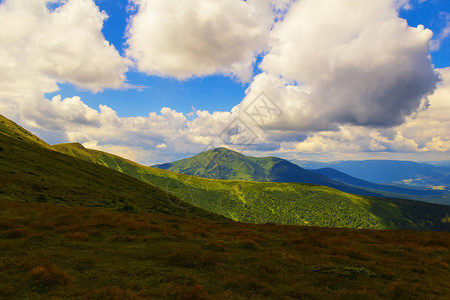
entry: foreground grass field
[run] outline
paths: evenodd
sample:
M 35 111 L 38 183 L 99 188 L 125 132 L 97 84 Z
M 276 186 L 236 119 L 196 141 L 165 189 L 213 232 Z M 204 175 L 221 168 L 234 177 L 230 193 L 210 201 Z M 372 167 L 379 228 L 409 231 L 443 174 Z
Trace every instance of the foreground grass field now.
M 399 231 L 380 231 L 249 224 L 146 213 L 115 212 L 101 208 L 86 208 L 40 203 L 30 203 L 0 199 L 0 299 L 51 299 L 74 298 L 103 299 L 140 299 L 157 298 L 180 299 L 390 299 L 447 299 L 450 294 L 450 233 Z

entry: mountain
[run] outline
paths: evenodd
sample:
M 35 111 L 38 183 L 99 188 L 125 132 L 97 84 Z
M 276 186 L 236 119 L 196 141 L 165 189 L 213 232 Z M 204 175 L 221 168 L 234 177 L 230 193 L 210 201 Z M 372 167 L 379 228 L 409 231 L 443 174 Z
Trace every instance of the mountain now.
M 218 148 L 203 152 L 192 157 L 169 163 L 161 164 L 153 166 L 154 167 L 179 173 L 206 178 L 214 179 L 255 181 L 259 182 L 308 183 L 331 187 L 346 192 L 360 195 L 371 196 L 384 196 L 376 191 L 370 191 L 332 180 L 320 174 L 306 170 L 284 159 L 273 157 L 250 157 L 226 148 Z
M 339 227 L 386 229 L 426 229 L 447 230 L 446 216 L 450 214 L 450 206 L 436 205 L 413 201 L 359 196 L 346 193 L 328 187 L 309 184 L 291 183 L 257 182 L 230 180 L 207 179 L 151 167 L 143 166 L 115 155 L 95 150 L 87 149 L 78 144 L 62 144 L 53 146 L 56 150 L 104 165 L 159 187 L 189 203 L 236 221 L 256 223 L 269 223 Z
M 450 206 L 443 206 L 411 201 L 358 196 L 341 192 L 331 188 L 317 185 L 292 183 L 255 182 L 207 179 L 144 166 L 108 153 L 86 149 L 78 143 L 53 146 L 53 151 L 46 146 L 32 141 L 37 139 L 31 135 L 31 141 L 15 138 L 1 130 L 0 135 L 0 199 L 7 200 L 50 203 L 73 206 L 90 206 L 123 211 L 147 212 L 177 216 L 200 217 L 214 219 L 221 219 L 217 214 L 237 221 L 257 223 L 270 223 L 340 227 L 386 229 L 450 230 L 447 220 L 450 215 Z M 13 131 L 22 131 L 17 127 Z
M 422 163 L 424 163 L 435 166 L 442 167 L 450 168 L 450 160 L 446 160 L 442 161 L 426 161 Z
M 448 194 L 445 190 L 418 188 L 413 187 L 376 184 L 353 177 L 331 168 L 326 168 L 315 170 L 306 170 L 284 159 L 273 157 L 256 157 L 246 156 L 242 154 L 226 148 L 218 148 L 207 151 L 186 159 L 153 166 L 155 167 L 179 173 L 214 179 L 240 180 L 266 182 L 288 182 L 309 183 L 331 187 L 345 192 L 360 195 L 410 199 L 434 203 L 449 204 Z
M 211 218 L 218 218 L 220 217 L 183 202 L 184 210 L 171 204 L 181 202 L 177 197 L 168 194 L 158 187 L 143 182 L 127 175 L 96 164 L 51 150 L 49 145 L 16 124 L 1 116 L 0 127 L 0 199 L 14 200 L 84 206 L 101 207 L 118 210 L 125 210 L 141 212 L 150 212 L 184 216 L 201 216 Z
M 431 187 L 450 187 L 450 168 L 430 165 L 425 163 L 420 163 L 409 161 L 385 160 L 342 161 L 331 162 L 327 163 L 319 163 L 311 161 L 302 161 L 294 160 L 293 162 L 302 167 L 309 169 L 332 168 L 349 175 L 358 178 L 371 182 L 382 184 L 402 184 L 414 186 Z
M 325 176 L 333 180 L 341 182 L 347 184 L 363 188 L 384 192 L 390 193 L 394 193 L 399 195 L 420 196 L 436 196 L 445 195 L 447 191 L 439 190 L 435 190 L 413 187 L 395 185 L 379 184 L 374 183 L 370 182 L 357 178 L 353 177 L 349 175 L 332 168 L 321 168 L 323 169 L 312 170 L 311 171 Z

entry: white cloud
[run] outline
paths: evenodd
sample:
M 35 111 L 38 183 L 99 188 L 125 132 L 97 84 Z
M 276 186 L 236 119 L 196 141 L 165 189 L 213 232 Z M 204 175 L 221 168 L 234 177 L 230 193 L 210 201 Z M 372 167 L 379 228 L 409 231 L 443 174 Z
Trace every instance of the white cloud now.
M 429 108 L 407 118 L 404 124 L 392 128 L 380 129 L 349 125 L 340 126 L 337 131 L 324 131 L 311 134 L 303 141 L 282 143 L 282 150 L 278 153 L 293 153 L 298 152 L 309 153 L 332 154 L 334 159 L 339 159 L 346 153 L 351 153 L 355 156 L 364 153 L 401 153 L 405 156 L 413 153 L 429 154 L 428 157 L 439 156 L 439 153 L 450 153 L 450 125 L 448 121 L 450 114 L 450 68 L 438 70 L 442 77 L 442 81 L 435 92 L 429 99 Z
M 265 48 L 270 27 L 274 18 L 269 0 L 251 0 L 247 1 L 237 0 L 132 0 L 138 7 L 138 12 L 132 18 L 127 31 L 128 43 L 127 55 L 135 60 L 140 71 L 148 74 L 172 77 L 179 79 L 216 74 L 223 74 L 227 76 L 234 76 L 244 82 L 251 80 L 255 55 Z
M 365 126 L 393 126 L 401 124 L 406 117 L 418 109 L 423 98 L 432 93 L 438 80 L 431 63 L 428 51 L 432 32 L 420 26 L 416 28 L 408 26 L 406 20 L 400 19 L 395 8 L 390 0 L 366 1 L 302 0 L 293 5 L 283 22 L 277 24 L 272 33 L 271 49 L 260 64 L 265 73 L 256 76 L 243 103 L 244 106 L 263 90 L 286 112 L 280 122 L 273 121 L 273 127 L 296 130 L 328 130 L 340 124 L 351 124 Z
M 431 51 L 436 51 L 440 49 L 441 45 L 442 42 L 450 36 L 450 13 L 448 12 L 443 12 L 438 15 L 443 19 L 444 19 L 445 23 L 444 27 L 442 28 L 440 32 L 431 42 L 430 47 Z
M 125 74 L 130 63 L 127 59 L 121 57 L 114 47 L 105 40 L 101 31 L 103 23 L 107 16 L 101 12 L 92 0 L 76 0 L 62 1 L 59 7 L 51 11 L 46 6 L 49 0 L 5 0 L 0 6 L 0 98 L 11 98 L 19 96 L 40 94 L 58 90 L 56 83 L 70 82 L 81 88 L 97 92 L 107 88 L 120 88 L 125 80 Z

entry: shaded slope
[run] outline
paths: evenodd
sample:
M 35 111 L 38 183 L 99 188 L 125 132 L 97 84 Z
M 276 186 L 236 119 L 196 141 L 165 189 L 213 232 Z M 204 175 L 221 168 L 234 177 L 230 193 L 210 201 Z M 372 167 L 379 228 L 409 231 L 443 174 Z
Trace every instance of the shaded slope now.
M 121 210 L 151 212 L 187 216 L 217 217 L 201 209 L 185 204 L 185 210 L 171 204 L 181 201 L 174 196 L 169 195 L 164 191 L 157 187 L 144 183 L 129 176 L 102 166 L 69 156 L 40 146 L 39 144 L 17 139 L 3 133 L 3 130 L 0 134 L 0 198 L 24 201 L 33 201 L 63 204 L 67 205 L 96 206 Z
M 80 150 L 77 144 L 55 145 L 55 149 L 64 150 L 68 153 L 91 159 L 95 158 L 96 162 L 120 171 L 142 180 L 156 185 L 164 189 L 186 201 L 207 210 L 238 221 L 261 223 L 270 222 L 284 224 L 311 225 L 335 227 L 367 228 L 386 229 L 428 229 L 445 230 L 449 229 L 449 225 L 443 221 L 450 212 L 450 206 L 443 206 L 411 201 L 358 196 L 345 193 L 328 187 L 306 184 L 238 181 L 206 179 L 140 165 L 111 154 L 89 149 L 84 149 L 84 154 L 70 149 L 72 145 Z

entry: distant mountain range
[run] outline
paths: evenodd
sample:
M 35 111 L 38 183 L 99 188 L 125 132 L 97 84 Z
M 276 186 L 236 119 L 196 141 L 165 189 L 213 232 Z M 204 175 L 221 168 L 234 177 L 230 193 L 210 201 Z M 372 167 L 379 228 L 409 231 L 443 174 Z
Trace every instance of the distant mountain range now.
M 423 187 L 450 187 L 450 168 L 444 163 L 433 162 L 434 165 L 426 163 L 420 163 L 409 161 L 385 160 L 342 161 L 330 162 L 329 163 L 310 161 L 293 160 L 292 162 L 306 169 L 311 169 L 332 168 L 354 177 L 375 183 L 384 184 L 399 184 Z
M 164 169 L 179 173 L 206 178 L 230 180 L 240 180 L 266 182 L 288 182 L 309 183 L 331 187 L 342 191 L 360 195 L 371 196 L 380 196 L 411 199 L 441 203 L 447 203 L 447 197 L 442 197 L 448 193 L 444 190 L 436 190 L 403 186 L 386 185 L 373 183 L 353 177 L 344 173 L 331 168 L 326 168 L 315 170 L 307 170 L 295 164 L 283 159 L 274 157 L 255 157 L 247 156 L 226 148 L 216 148 L 199 154 L 189 158 L 170 163 L 160 164 L 152 167 Z

